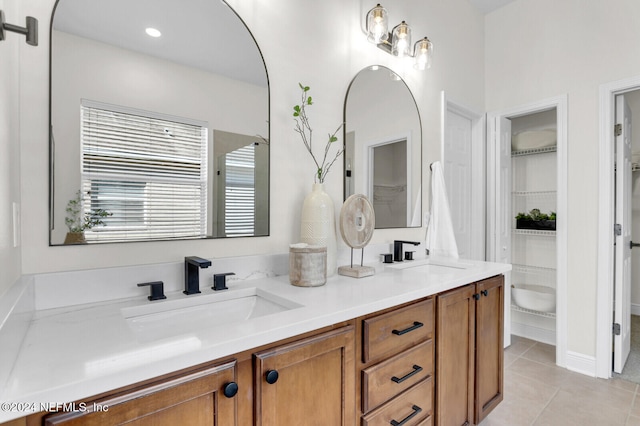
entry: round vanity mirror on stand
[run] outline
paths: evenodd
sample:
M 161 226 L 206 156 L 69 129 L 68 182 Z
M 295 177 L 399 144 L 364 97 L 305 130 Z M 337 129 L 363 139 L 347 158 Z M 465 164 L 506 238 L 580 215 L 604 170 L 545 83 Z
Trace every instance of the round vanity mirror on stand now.
M 368 198 L 362 194 L 354 194 L 347 198 L 341 209 L 340 218 L 340 230 L 342 237 L 345 242 L 351 249 L 351 262 L 350 266 L 340 266 L 337 274 L 358 278 L 374 275 L 375 271 L 373 267 L 363 265 L 364 252 L 364 248 L 369 242 L 373 234 L 375 227 L 375 215 L 373 207 Z M 353 249 L 362 249 L 361 256 L 361 261 L 359 266 L 353 264 Z

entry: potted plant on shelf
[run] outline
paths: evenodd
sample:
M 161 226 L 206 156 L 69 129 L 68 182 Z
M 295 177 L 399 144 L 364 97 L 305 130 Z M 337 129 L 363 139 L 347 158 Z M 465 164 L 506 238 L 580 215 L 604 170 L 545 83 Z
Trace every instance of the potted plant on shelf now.
M 84 231 L 99 225 L 105 225 L 103 219 L 112 215 L 112 213 L 103 209 L 90 210 L 85 212 L 82 205 L 82 192 L 78 190 L 75 197 L 69 200 L 66 209 L 67 215 L 65 219 L 65 223 L 69 230 L 65 239 L 64 244 L 86 244 Z
M 550 214 L 541 213 L 540 209 L 534 208 L 528 214 L 524 213 L 518 213 L 516 217 L 516 229 L 545 230 L 556 230 L 556 212 L 550 212 Z

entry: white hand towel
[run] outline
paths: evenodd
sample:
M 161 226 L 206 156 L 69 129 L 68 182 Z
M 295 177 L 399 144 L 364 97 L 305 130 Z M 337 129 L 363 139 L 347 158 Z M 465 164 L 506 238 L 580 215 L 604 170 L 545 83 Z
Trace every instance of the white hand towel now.
M 448 201 L 442 167 L 438 160 L 431 165 L 432 174 L 431 179 L 431 211 L 427 229 L 425 245 L 431 255 L 458 258 L 459 256 Z

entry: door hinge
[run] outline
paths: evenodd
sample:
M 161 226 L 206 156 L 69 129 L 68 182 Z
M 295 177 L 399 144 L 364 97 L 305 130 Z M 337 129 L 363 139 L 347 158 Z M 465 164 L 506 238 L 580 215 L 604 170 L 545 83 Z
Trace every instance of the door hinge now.
M 621 236 L 622 234 L 622 225 L 620 224 L 615 224 L 614 227 L 614 232 L 616 236 Z
M 613 334 L 617 336 L 619 336 L 621 333 L 621 327 L 619 323 L 613 323 Z
M 620 136 L 622 133 L 622 124 L 615 124 L 614 129 L 614 135 L 616 136 Z

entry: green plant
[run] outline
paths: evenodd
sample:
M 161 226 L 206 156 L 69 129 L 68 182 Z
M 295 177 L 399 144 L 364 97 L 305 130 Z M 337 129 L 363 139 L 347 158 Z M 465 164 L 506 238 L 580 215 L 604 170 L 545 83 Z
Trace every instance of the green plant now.
M 66 209 L 67 215 L 65 219 L 65 222 L 70 232 L 81 232 L 99 225 L 106 225 L 102 219 L 113 215 L 112 213 L 103 209 L 99 209 L 91 210 L 87 212 L 83 212 L 82 199 L 82 194 L 80 190 L 78 190 L 75 197 L 69 200 Z
M 325 146 L 323 158 L 320 164 L 314 154 L 312 148 L 312 130 L 306 112 L 306 107 L 313 105 L 312 97 L 308 93 L 311 87 L 299 84 L 301 91 L 301 104 L 293 106 L 293 114 L 296 125 L 294 130 L 299 133 L 305 146 L 311 155 L 316 167 L 316 172 L 314 178 L 314 182 L 323 183 L 331 167 L 344 151 L 344 147 L 339 147 L 333 159 L 328 162 L 329 152 L 331 147 L 338 139 L 336 135 L 342 127 L 344 123 L 340 124 L 333 134 L 328 134 L 328 140 Z
M 556 220 L 556 212 L 550 212 L 550 214 L 541 213 L 540 209 L 534 208 L 528 214 L 520 212 L 515 216 L 516 220 L 531 220 L 535 221 L 550 220 Z

